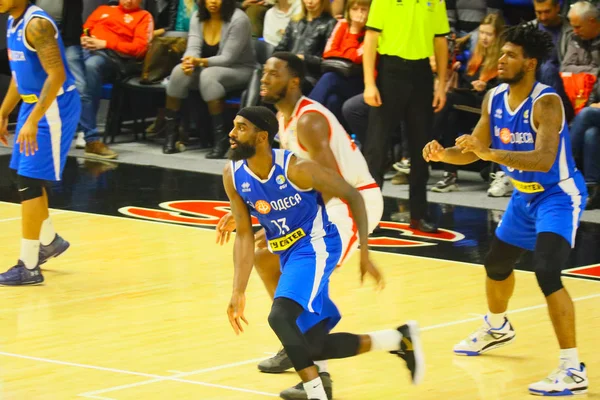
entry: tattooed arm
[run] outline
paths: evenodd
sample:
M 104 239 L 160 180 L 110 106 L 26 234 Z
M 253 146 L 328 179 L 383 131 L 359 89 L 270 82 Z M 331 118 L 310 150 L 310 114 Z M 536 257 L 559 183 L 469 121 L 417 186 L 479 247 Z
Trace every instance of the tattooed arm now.
M 66 70 L 62 59 L 58 42 L 55 36 L 57 32 L 51 22 L 42 18 L 35 18 L 31 20 L 26 29 L 26 41 L 37 51 L 41 64 L 48 76 L 45 82 L 38 100 L 27 121 L 37 124 L 57 97 L 58 93 L 66 79 Z
M 457 139 L 457 146 L 463 149 L 463 152 L 469 151 L 474 153 L 483 160 L 491 161 L 505 166 L 524 171 L 547 172 L 552 168 L 558 152 L 560 132 L 563 124 L 563 111 L 560 98 L 556 95 L 547 95 L 542 97 L 534 103 L 533 116 L 533 125 L 537 127 L 537 132 L 534 150 L 521 152 L 490 149 L 478 143 L 471 138 L 463 137 Z

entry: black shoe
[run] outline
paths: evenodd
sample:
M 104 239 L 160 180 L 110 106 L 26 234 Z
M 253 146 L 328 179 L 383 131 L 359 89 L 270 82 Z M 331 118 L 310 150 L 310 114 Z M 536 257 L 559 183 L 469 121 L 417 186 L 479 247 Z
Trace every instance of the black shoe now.
M 600 185 L 589 185 L 588 188 L 589 196 L 586 202 L 586 206 L 585 209 L 587 210 L 600 209 Z
M 262 361 L 258 364 L 258 368 L 261 372 L 268 373 L 282 373 L 294 367 L 293 366 L 284 349 L 282 348 L 277 354 L 270 358 Z
M 425 219 L 421 219 L 417 220 L 415 219 L 411 219 L 410 226 L 410 228 L 415 229 L 422 232 L 429 233 L 436 233 L 438 232 L 438 228 L 434 223 L 430 222 Z
M 302 382 L 301 382 L 296 385 L 281 392 L 279 397 L 285 400 L 307 400 L 307 395 Z M 321 372 L 319 375 L 323 384 L 323 387 L 326 393 L 328 400 L 332 400 L 332 382 L 330 374 L 326 372 Z
M 414 321 L 410 321 L 403 325 L 397 328 L 402 336 L 400 343 L 400 350 L 389 352 L 392 354 L 396 354 L 406 362 L 407 367 L 411 373 L 412 383 L 416 385 L 422 382 L 424 376 L 425 366 L 422 348 L 421 347 L 420 334 L 418 324 Z
M 207 154 L 206 159 L 224 159 L 230 147 L 228 135 L 225 129 L 223 114 L 211 115 L 213 128 L 214 145 L 213 149 Z
M 171 154 L 178 153 L 179 151 L 176 145 L 179 137 L 179 118 L 177 118 L 177 113 L 172 111 L 168 110 L 165 119 L 165 141 L 163 147 L 163 154 Z

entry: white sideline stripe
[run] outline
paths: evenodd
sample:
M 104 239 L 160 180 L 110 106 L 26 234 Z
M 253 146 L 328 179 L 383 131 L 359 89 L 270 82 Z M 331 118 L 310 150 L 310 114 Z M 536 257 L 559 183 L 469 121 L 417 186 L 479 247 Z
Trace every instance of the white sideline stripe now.
M 172 376 L 159 377 L 157 378 L 145 381 L 117 386 L 99 390 L 87 392 L 79 395 L 83 397 L 92 396 L 130 388 L 142 386 L 163 381 L 181 381 L 180 379 L 188 376 L 220 370 L 258 362 L 263 360 L 264 356 L 260 358 L 252 359 L 203 369 L 187 372 L 180 372 Z M 257 394 L 264 394 L 264 392 L 259 392 L 246 389 L 237 388 L 226 386 L 211 384 L 195 381 L 188 381 L 196 384 L 208 386 Z M 276 396 L 273 394 L 265 393 L 270 396 Z
M 96 395 L 126 388 L 134 387 L 162 381 L 172 381 L 212 387 L 273 397 L 278 397 L 277 394 L 263 392 L 233 387 L 177 378 L 178 375 L 170 376 L 163 376 L 133 371 L 82 364 L 37 357 L 5 352 L 0 352 L 0 356 L 16 358 L 67 366 L 122 374 L 150 378 L 150 380 L 128 385 L 124 385 L 81 394 L 78 396 L 91 398 Z M 264 358 L 257 358 L 255 359 L 217 366 L 195 371 L 179 374 L 181 377 L 235 367 L 259 361 Z M 429 326 L 421 328 L 421 331 L 426 331 L 438 329 L 469 322 L 480 321 L 480 316 L 471 318 L 448 322 Z M 547 304 L 541 304 L 534 306 L 526 307 L 510 311 L 510 314 L 515 314 L 545 308 Z M 600 293 L 574 298 L 574 302 L 600 298 Z

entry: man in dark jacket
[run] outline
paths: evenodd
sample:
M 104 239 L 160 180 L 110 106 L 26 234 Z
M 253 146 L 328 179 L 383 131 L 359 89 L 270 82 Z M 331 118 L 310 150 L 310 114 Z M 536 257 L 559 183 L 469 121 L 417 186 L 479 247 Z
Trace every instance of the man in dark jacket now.
M 551 55 L 552 56 L 539 67 L 537 79 L 541 82 L 554 88 L 562 99 L 564 104 L 567 121 L 571 121 L 574 115 L 574 111 L 571 103 L 566 93 L 560 73 L 561 64 L 566 54 L 569 42 L 573 32 L 572 28 L 567 18 L 563 18 L 560 13 L 560 5 L 559 0 L 535 0 L 533 2 L 536 15 L 536 19 L 527 23 L 536 27 L 540 30 L 548 33 L 552 38 L 555 50 Z

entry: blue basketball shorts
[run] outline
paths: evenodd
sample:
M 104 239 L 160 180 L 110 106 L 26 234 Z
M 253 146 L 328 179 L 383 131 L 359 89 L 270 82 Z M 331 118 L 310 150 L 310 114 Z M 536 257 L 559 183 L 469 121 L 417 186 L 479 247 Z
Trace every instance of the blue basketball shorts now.
M 508 207 L 497 228 L 496 235 L 499 239 L 507 243 L 534 252 L 537 235 L 543 232 L 549 232 L 557 234 L 565 238 L 573 248 L 575 242 L 575 238 L 581 216 L 584 209 L 587 197 L 587 192 L 584 180 L 579 172 L 572 177 L 561 182 L 532 199 L 527 197 L 515 190 L 509 202 Z
M 327 326 L 329 330 L 333 329 L 341 319 L 341 314 L 329 296 L 329 280 L 342 255 L 342 241 L 335 225 L 330 224 L 326 231 L 326 236 L 319 238 L 311 238 L 280 255 L 281 275 L 275 294 L 275 298 L 283 297 L 293 300 L 305 309 L 296 322 L 303 333 L 323 320 L 328 319 Z
M 10 164 L 10 168 L 16 171 L 18 175 L 26 177 L 48 181 L 60 181 L 68 153 L 70 148 L 78 125 L 81 109 L 81 103 L 79 95 L 75 89 L 59 96 L 39 122 L 37 135 L 38 151 L 27 156 L 24 151 L 20 153 L 20 145 L 16 142 L 20 131 L 36 104 L 22 103 L 17 125 L 15 143 Z

